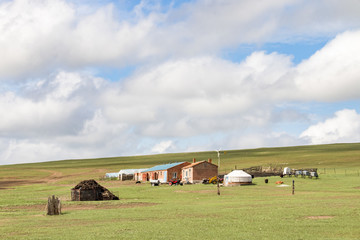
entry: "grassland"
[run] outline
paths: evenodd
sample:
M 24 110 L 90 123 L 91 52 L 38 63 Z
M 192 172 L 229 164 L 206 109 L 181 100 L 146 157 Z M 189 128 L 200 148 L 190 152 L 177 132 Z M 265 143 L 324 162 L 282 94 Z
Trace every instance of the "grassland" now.
M 264 183 L 264 178 L 254 178 L 254 185 L 228 188 L 222 187 L 220 197 L 216 193 L 216 187 L 212 185 L 194 185 L 174 186 L 162 185 L 158 187 L 152 187 L 148 184 L 135 185 L 133 182 L 97 181 L 120 197 L 120 201 L 92 202 L 70 202 L 70 189 L 81 180 L 93 178 L 97 180 L 106 172 L 113 172 L 126 168 L 141 168 L 169 162 L 190 161 L 194 157 L 200 160 L 211 158 L 217 163 L 217 156 L 215 152 L 187 153 L 81 160 L 71 160 L 41 163 L 0 166 L 0 239 L 105 239 L 109 238 L 122 239 L 249 239 L 360 239 L 360 143 L 280 148 L 270 148 L 227 151 L 221 157 L 221 172 L 227 172 L 234 168 L 242 168 L 259 165 L 289 166 L 293 168 L 311 167 L 320 169 L 320 179 L 286 178 L 281 179 L 288 186 L 295 180 L 295 194 L 291 195 L 291 186 L 280 187 L 274 183 L 281 177 L 270 177 L 268 185 Z M 61 198 L 63 205 L 63 214 L 59 216 L 44 216 L 47 197 L 54 194 Z

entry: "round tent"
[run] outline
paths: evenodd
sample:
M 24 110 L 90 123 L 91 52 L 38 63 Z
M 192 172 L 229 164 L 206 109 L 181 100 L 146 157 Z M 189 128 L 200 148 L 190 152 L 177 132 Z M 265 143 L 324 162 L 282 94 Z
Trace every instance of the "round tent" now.
M 251 184 L 252 182 L 252 176 L 242 170 L 235 170 L 230 173 L 224 176 L 224 185 L 227 186 L 233 186 L 247 184 Z

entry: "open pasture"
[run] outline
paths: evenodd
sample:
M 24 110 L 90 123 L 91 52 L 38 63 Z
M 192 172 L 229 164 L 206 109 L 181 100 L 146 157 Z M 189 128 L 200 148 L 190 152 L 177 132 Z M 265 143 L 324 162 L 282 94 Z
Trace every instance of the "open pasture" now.
M 269 184 L 264 183 L 264 178 L 254 178 L 254 185 L 237 187 L 221 187 L 221 195 L 217 196 L 216 185 L 194 185 L 174 186 L 162 185 L 158 187 L 152 187 L 148 184 L 135 184 L 131 182 L 107 181 L 97 181 L 104 173 L 126 168 L 149 167 L 156 164 L 180 161 L 190 161 L 194 156 L 199 160 L 210 158 L 217 160 L 216 152 L 169 154 L 148 156 L 66 161 L 6 166 L 0 166 L 0 239 L 105 239 L 109 238 L 146 239 L 218 239 L 222 238 L 235 239 L 360 239 L 360 177 L 357 172 L 360 168 L 360 144 L 337 144 L 331 145 L 229 151 L 221 157 L 221 170 L 259 165 L 276 164 L 295 168 L 318 167 L 320 171 L 320 179 L 269 177 Z M 80 181 L 91 177 L 120 197 L 120 201 L 70 202 L 70 189 Z M 45 208 L 47 197 L 54 194 L 59 197 L 63 204 L 63 214 L 59 216 L 45 216 Z M 295 194 L 292 196 L 291 181 L 295 179 Z M 280 180 L 284 181 L 284 187 L 274 184 Z

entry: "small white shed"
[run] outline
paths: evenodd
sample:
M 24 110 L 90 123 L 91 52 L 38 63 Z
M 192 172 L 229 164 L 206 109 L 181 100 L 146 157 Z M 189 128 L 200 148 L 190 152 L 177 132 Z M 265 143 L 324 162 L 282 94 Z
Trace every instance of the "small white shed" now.
M 283 175 L 290 175 L 291 173 L 291 168 L 287 167 L 285 167 L 283 171 Z
M 143 171 L 147 169 L 123 169 L 118 172 L 118 174 L 119 180 L 123 181 L 124 180 L 136 180 L 136 181 L 139 179 L 136 179 L 136 175 L 137 173 L 141 173 Z
M 118 173 L 106 173 L 105 176 L 105 178 L 118 178 Z
M 251 184 L 252 182 L 252 176 L 242 170 L 235 170 L 230 173 L 224 176 L 224 186 L 235 186 L 240 185 Z

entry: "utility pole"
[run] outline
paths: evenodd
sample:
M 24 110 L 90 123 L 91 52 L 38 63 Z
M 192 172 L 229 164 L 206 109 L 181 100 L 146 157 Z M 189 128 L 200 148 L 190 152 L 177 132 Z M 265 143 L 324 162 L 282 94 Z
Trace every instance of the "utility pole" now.
M 217 149 L 218 159 L 218 164 L 217 179 L 217 194 L 220 195 L 220 192 L 219 179 L 220 181 L 219 176 L 220 162 L 220 153 L 221 155 L 220 151 L 222 149 L 219 149 L 218 151 Z

